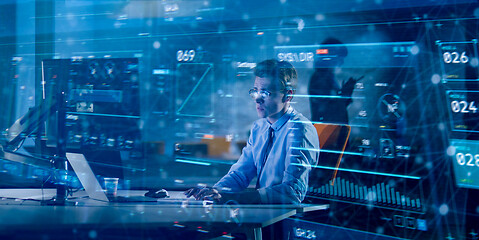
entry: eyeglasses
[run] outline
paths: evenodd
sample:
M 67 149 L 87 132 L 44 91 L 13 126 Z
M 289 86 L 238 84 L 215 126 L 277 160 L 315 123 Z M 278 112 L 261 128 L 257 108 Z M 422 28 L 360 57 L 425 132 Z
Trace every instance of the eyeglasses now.
M 273 92 L 266 90 L 259 90 L 255 88 L 253 88 L 249 90 L 249 95 L 254 99 L 260 97 L 264 99 L 268 98 L 269 97 L 273 94 Z M 287 90 L 285 89 L 281 90 L 277 92 L 287 92 Z
M 269 98 L 272 93 L 270 91 L 264 90 L 259 90 L 255 88 L 253 88 L 249 90 L 249 95 L 254 99 L 260 97 L 264 99 Z

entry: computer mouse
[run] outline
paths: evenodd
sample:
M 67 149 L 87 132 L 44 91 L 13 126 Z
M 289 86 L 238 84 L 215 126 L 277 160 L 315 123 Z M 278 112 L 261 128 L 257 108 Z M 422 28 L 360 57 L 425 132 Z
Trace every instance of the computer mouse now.
M 156 198 L 162 198 L 169 197 L 169 196 L 168 192 L 164 189 L 159 189 L 161 190 L 151 190 L 145 193 L 146 198 L 147 197 Z

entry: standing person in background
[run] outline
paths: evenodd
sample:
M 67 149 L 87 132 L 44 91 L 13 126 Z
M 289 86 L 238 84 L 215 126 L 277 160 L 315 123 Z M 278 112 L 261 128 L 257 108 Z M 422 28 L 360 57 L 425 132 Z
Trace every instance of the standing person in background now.
M 335 73 L 336 68 L 340 67 L 344 62 L 344 58 L 348 55 L 348 51 L 342 42 L 334 38 L 328 38 L 321 43 L 321 45 L 327 45 L 328 52 L 327 57 L 320 58 L 316 58 L 314 63 L 315 71 L 310 79 L 309 88 L 311 116 L 311 120 L 315 122 L 335 123 L 342 124 L 348 124 L 349 120 L 347 108 L 352 101 L 351 98 L 356 82 L 361 79 L 350 78 L 346 81 L 343 80 L 341 84 L 336 80 Z

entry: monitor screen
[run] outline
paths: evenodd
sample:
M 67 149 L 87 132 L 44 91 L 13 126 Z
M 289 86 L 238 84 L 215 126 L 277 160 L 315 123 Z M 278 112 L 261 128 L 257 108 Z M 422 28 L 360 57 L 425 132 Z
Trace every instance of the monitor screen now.
M 141 158 L 143 153 L 141 138 L 139 95 L 139 61 L 135 58 L 104 58 L 102 59 L 47 59 L 42 61 L 42 71 L 43 77 L 41 93 L 42 97 L 42 104 L 46 106 L 55 105 L 56 114 L 49 114 L 42 140 L 45 140 L 48 147 L 57 147 L 59 143 L 66 143 L 66 151 L 83 153 L 94 169 L 95 174 L 106 176 L 123 177 L 123 165 L 122 160 L 133 158 Z M 64 113 L 64 121 L 59 121 L 60 115 Z M 125 152 L 122 158 L 120 152 Z

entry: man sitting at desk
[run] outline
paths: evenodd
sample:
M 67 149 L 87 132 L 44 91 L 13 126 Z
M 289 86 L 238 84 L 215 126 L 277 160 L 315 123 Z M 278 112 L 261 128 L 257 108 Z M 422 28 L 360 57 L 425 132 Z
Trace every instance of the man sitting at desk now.
M 240 158 L 231 168 L 228 173 L 211 188 L 194 188 L 184 192 L 188 197 L 193 196 L 199 200 L 208 199 L 220 202 L 226 202 L 231 199 L 244 204 L 251 203 L 262 203 L 269 204 L 274 203 L 297 204 L 303 200 L 307 191 L 309 174 L 311 170 L 311 166 L 317 163 L 319 155 L 319 142 L 316 130 L 307 118 L 289 106 L 294 94 L 297 77 L 297 73 L 294 67 L 288 62 L 280 62 L 276 60 L 267 60 L 257 64 L 254 71 L 255 75 L 254 87 L 248 91 L 256 103 L 256 109 L 260 119 L 255 121 L 252 127 L 250 136 Z M 255 177 L 257 177 L 255 190 L 250 191 L 244 191 Z

